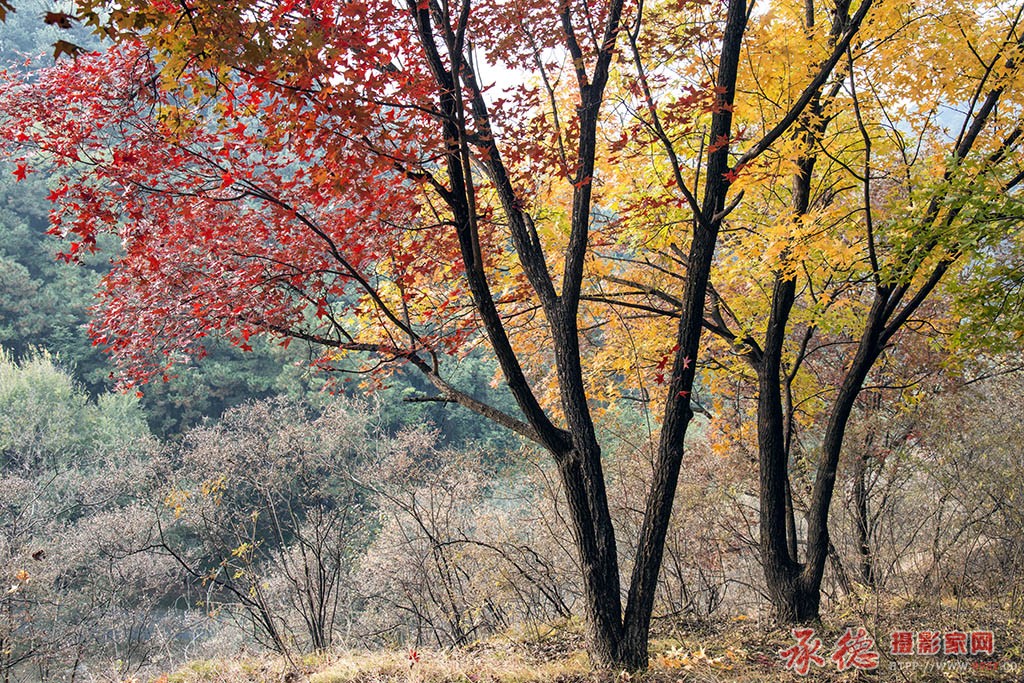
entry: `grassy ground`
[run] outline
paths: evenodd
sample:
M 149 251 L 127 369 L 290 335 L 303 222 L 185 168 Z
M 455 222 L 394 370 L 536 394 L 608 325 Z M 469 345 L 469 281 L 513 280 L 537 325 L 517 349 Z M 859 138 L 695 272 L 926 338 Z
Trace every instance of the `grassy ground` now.
M 898 681 L 908 683 L 928 683 L 936 681 L 1024 681 L 1024 624 L 983 609 L 929 610 L 924 614 L 910 604 L 883 616 L 864 612 L 837 614 L 816 630 L 826 666 L 812 666 L 806 677 L 787 670 L 779 652 L 796 644 L 790 630 L 769 628 L 745 617 L 697 628 L 681 626 L 664 630 L 651 644 L 651 666 L 644 674 L 596 670 L 589 662 L 578 625 L 496 637 L 461 649 L 446 651 L 418 650 L 415 662 L 408 650 L 350 651 L 299 658 L 256 658 L 194 661 L 180 670 L 156 678 L 151 683 L 553 683 L 749 683 L 775 681 Z M 890 631 L 901 630 L 992 630 L 996 639 L 994 655 L 890 656 Z M 852 668 L 841 673 L 829 659 L 839 638 L 849 629 L 863 626 L 875 635 L 881 659 L 874 673 Z

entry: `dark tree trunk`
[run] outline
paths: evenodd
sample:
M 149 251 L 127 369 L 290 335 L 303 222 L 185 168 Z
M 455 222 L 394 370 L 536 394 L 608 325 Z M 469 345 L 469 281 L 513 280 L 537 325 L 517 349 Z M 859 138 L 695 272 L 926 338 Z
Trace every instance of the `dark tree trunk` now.
M 586 615 L 590 636 L 592 655 L 598 663 L 618 664 L 622 629 L 619 573 L 614 534 L 606 499 L 603 505 L 595 504 L 593 496 L 604 497 L 603 478 L 594 479 L 593 464 L 587 464 L 585 457 L 574 451 L 559 458 L 559 470 L 569 509 L 573 532 L 582 571 Z M 599 490 L 596 494 L 591 491 L 596 483 Z
M 578 310 L 590 229 L 597 126 L 617 35 L 621 29 L 622 0 L 611 0 L 602 48 L 596 53 L 592 76 L 586 72 L 587 59 L 577 42 L 570 5 L 562 4 L 559 11 L 568 51 L 573 58 L 580 97 L 576 178 L 569 239 L 562 260 L 561 292 L 556 290 L 543 248 L 502 163 L 501 150 L 491 141 L 484 164 L 504 208 L 512 239 L 523 270 L 547 317 L 555 358 L 564 427 L 557 427 L 532 392 L 506 331 L 488 284 L 478 230 L 469 136 L 465 127 L 466 89 L 474 118 L 487 122 L 487 103 L 475 85 L 471 60 L 462 57 L 464 23 L 438 25 L 427 7 L 408 0 L 425 55 L 437 81 L 449 187 L 438 190 L 452 211 L 468 282 L 481 321 L 509 387 L 524 415 L 524 423 L 503 414 L 496 418 L 547 448 L 558 465 L 582 572 L 585 610 L 591 633 L 591 651 L 597 665 L 634 671 L 648 666 L 648 637 L 664 547 L 683 455 L 683 440 L 692 415 L 689 396 L 694 383 L 708 282 L 721 223 L 728 213 L 725 201 L 735 169 L 731 167 L 732 107 L 748 11 L 746 0 L 729 0 L 717 73 L 717 94 L 721 106 L 713 111 L 709 134 L 710 147 L 703 174 L 703 197 L 701 203 L 688 194 L 695 215 L 673 365 L 651 489 L 648 493 L 626 605 L 623 611 L 616 541 L 607 499 L 599 446 L 587 399 L 580 358 Z M 810 100 L 803 96 L 782 121 L 736 162 L 738 166 L 759 155 L 793 125 Z M 495 420 L 497 412 L 463 395 L 459 402 Z M 846 48 L 841 49 L 825 64 L 815 82 L 823 82 Z M 439 49 L 436 35 L 443 34 L 447 48 Z M 417 365 L 430 375 L 431 367 L 422 360 Z
M 730 145 L 726 143 L 708 155 L 705 191 L 700 216 L 694 220 L 694 233 L 690 247 L 682 313 L 677 330 L 677 343 L 655 465 L 654 477 L 648 496 L 627 602 L 620 659 L 631 668 L 646 668 L 648 657 L 648 636 L 667 533 L 684 452 L 684 438 L 693 413 L 690 406 L 690 395 L 696 375 L 696 362 L 703 325 L 706 293 L 725 201 L 730 184 L 728 178 Z M 732 135 L 732 110 L 743 37 L 747 20 L 747 0 L 729 0 L 716 81 L 723 106 L 713 116 L 709 140 L 729 140 Z
M 769 317 L 762 350 L 755 365 L 758 379 L 758 404 L 757 415 L 760 489 L 760 552 L 768 590 L 776 619 L 785 623 L 802 622 L 818 618 L 819 595 L 816 586 L 809 585 L 798 558 L 795 519 L 789 473 L 790 441 L 786 434 L 786 416 L 783 406 L 782 354 L 790 315 L 795 301 L 796 278 L 780 269 L 775 275 Z M 802 158 L 792 184 L 792 208 L 794 220 L 800 220 L 808 211 L 815 156 Z M 804 129 L 803 133 L 809 148 L 822 131 L 818 129 Z M 810 107 L 817 114 L 819 103 L 816 97 Z
M 845 434 L 855 401 L 859 395 L 869 371 L 883 349 L 884 311 L 888 298 L 884 293 L 876 293 L 858 349 L 834 402 L 822 446 L 822 455 L 816 475 L 808 518 L 808 564 L 813 566 L 820 579 L 828 551 L 829 539 L 827 524 L 828 513 L 835 487 L 837 470 Z
M 816 622 L 820 620 L 820 582 L 816 582 L 808 575 L 799 573 L 794 575 L 789 574 L 786 579 L 774 581 L 774 586 L 770 588 L 770 594 L 772 601 L 772 615 L 775 620 L 784 624 L 800 624 Z
M 796 275 L 786 271 L 784 262 L 775 275 L 769 318 L 762 351 L 753 358 L 758 380 L 758 442 L 760 473 L 760 549 L 767 587 L 775 617 L 783 623 L 803 623 L 819 619 L 820 587 L 829 543 L 826 520 L 835 474 L 835 466 L 819 468 L 808 520 L 808 533 L 805 562 L 798 557 L 795 517 L 789 472 L 790 440 L 786 434 L 787 417 L 783 405 L 782 353 L 796 292 Z M 839 86 L 834 84 L 829 95 L 821 87 L 813 95 L 808 106 L 809 115 L 795 130 L 806 154 L 798 162 L 798 172 L 793 176 L 791 207 L 794 222 L 802 220 L 810 208 L 812 180 L 816 159 L 814 151 L 829 122 L 822 115 L 822 98 L 835 96 Z M 834 453 L 836 463 L 850 409 L 861 384 L 845 383 L 836 405 L 850 405 L 833 413 L 826 435 L 822 463 L 832 463 Z M 865 2 L 851 21 L 848 1 L 836 3 L 830 31 L 830 42 L 834 45 L 850 38 L 850 32 L 858 27 L 869 4 Z M 807 2 L 806 21 L 809 29 L 814 23 L 813 3 Z M 863 375 L 875 358 L 859 353 L 858 360 L 867 362 Z M 787 396 L 786 408 L 793 409 Z M 875 339 L 866 348 L 873 349 Z M 789 254 L 783 253 L 783 263 Z
M 760 362 L 757 367 L 759 388 L 758 397 L 758 443 L 760 470 L 760 549 L 767 587 L 775 618 L 785 623 L 803 622 L 817 618 L 819 600 L 817 586 L 809 585 L 796 553 L 795 530 L 791 515 L 792 506 L 788 464 L 789 454 L 784 436 L 784 419 L 780 390 L 781 355 L 787 321 L 795 298 L 795 280 L 780 273 L 776 275 L 772 301 L 772 307 Z M 813 163 L 806 167 L 808 172 Z

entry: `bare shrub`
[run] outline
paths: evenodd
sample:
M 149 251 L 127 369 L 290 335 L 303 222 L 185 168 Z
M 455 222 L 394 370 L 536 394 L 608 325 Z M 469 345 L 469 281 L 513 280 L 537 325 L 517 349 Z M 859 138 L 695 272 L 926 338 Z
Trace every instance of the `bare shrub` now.
M 909 409 L 873 415 L 856 432 L 849 457 L 864 459 L 864 514 L 857 511 L 856 470 L 852 470 L 846 507 L 835 520 L 836 528 L 850 533 L 835 534 L 845 565 L 859 568 L 850 574 L 883 596 L 890 596 L 939 610 L 952 598 L 958 606 L 976 606 L 979 600 L 996 599 L 989 604 L 1020 614 L 1024 609 L 1024 596 L 1020 588 L 1024 574 L 1024 516 L 1017 501 L 1021 489 L 1020 474 L 1024 467 L 1020 445 L 1024 440 L 1024 378 L 1016 374 L 984 380 L 923 397 L 918 404 Z M 866 517 L 866 534 L 860 531 L 861 519 Z
M 362 589 L 368 603 L 361 622 L 363 635 L 391 642 L 431 643 L 441 647 L 464 645 L 476 639 L 525 624 L 568 618 L 578 594 L 563 548 L 552 546 L 551 528 L 540 522 L 546 501 L 530 479 L 508 465 L 486 460 L 481 454 L 435 450 L 430 435 L 419 431 L 402 433 L 380 463 L 378 475 L 368 487 L 376 494 L 380 529 L 361 566 Z M 409 460 L 408 453 L 427 454 L 416 461 Z
M 157 445 L 146 436 L 144 419 L 133 397 L 105 396 L 94 403 L 49 356 L 40 353 L 18 364 L 0 354 L 0 450 L 3 454 L 0 484 L 0 676 L 5 680 L 45 680 L 106 672 L 123 677 L 138 671 L 165 655 L 167 644 L 177 636 L 177 619 L 167 608 L 177 577 L 173 566 L 142 551 L 150 542 L 154 519 L 145 505 L 156 476 L 149 464 Z
M 369 411 L 340 401 L 315 414 L 297 402 L 280 399 L 248 404 L 227 412 L 219 423 L 190 431 L 173 467 L 177 479 L 163 492 L 167 519 L 161 531 L 161 547 L 188 573 L 203 592 L 202 605 L 211 615 L 241 623 L 261 644 L 280 652 L 329 649 L 344 618 L 353 610 L 351 580 L 354 563 L 371 531 L 365 496 L 346 474 L 373 455 L 372 419 Z

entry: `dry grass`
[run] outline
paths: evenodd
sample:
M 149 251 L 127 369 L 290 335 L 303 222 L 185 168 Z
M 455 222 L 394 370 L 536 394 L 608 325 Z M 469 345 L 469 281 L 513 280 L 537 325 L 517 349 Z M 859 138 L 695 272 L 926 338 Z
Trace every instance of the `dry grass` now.
M 887 636 L 879 635 L 876 649 L 883 653 L 878 670 L 870 674 L 855 670 L 839 673 L 833 665 L 813 669 L 807 678 L 786 670 L 777 653 L 795 642 L 788 630 L 767 628 L 743 617 L 709 627 L 673 629 L 651 643 L 651 661 L 649 671 L 639 674 L 594 669 L 583 648 L 579 625 L 575 623 L 508 634 L 476 643 L 470 647 L 446 652 L 422 650 L 414 663 L 406 650 L 351 651 L 307 657 L 290 663 L 281 658 L 207 660 L 193 662 L 176 672 L 155 679 L 153 683 L 641 683 L 755 683 L 809 681 L 897 681 L 901 683 L 924 683 L 958 681 L 1024 681 L 1024 625 L 1010 619 L 994 623 L 990 613 L 963 616 L 955 627 L 996 629 L 996 657 L 889 657 Z M 906 606 L 884 617 L 854 609 L 829 621 L 816 632 L 825 645 L 821 651 L 827 661 L 836 640 L 848 626 L 865 625 L 875 633 L 886 634 L 893 628 L 946 629 L 948 620 L 923 615 Z

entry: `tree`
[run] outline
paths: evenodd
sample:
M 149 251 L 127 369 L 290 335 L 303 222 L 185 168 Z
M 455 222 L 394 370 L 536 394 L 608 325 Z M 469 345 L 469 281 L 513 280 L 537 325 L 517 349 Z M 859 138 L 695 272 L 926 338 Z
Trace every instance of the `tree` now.
M 716 4 L 668 2 L 651 7 L 622 0 L 519 3 L 421 0 L 407 3 L 157 3 L 83 3 L 85 13 L 102 8 L 118 47 L 26 79 L 10 74 L 2 88 L 4 137 L 17 143 L 16 177 L 45 168 L 54 174 L 52 229 L 70 239 L 67 259 L 94 247 L 98 233 L 117 232 L 126 249 L 106 281 L 96 334 L 140 379 L 159 374 L 183 355 L 203 353 L 203 339 L 217 332 L 246 349 L 252 335 L 266 333 L 321 345 L 327 367 L 344 351 L 360 351 L 412 365 L 430 379 L 440 399 L 462 405 L 543 446 L 558 464 L 579 556 L 593 655 L 601 665 L 646 667 L 648 629 L 691 408 L 708 283 L 720 229 L 742 195 L 729 190 L 747 166 L 793 130 L 848 49 L 873 4 L 863 0 L 799 78 L 801 94 L 771 117 L 741 150 L 732 118 L 746 29 L 756 18 L 744 0 Z M 677 325 L 664 338 L 663 419 L 632 574 L 622 592 L 616 536 L 609 511 L 595 420 L 601 397 L 587 368 L 589 318 L 582 291 L 597 265 L 629 255 L 643 259 L 643 241 L 623 242 L 604 208 L 616 205 L 615 188 L 602 181 L 621 117 L 636 112 L 669 171 L 672 194 L 661 203 L 684 208 L 678 273 L 686 273 Z M 490 346 L 520 413 L 504 412 L 454 386 L 444 375 L 444 355 L 482 338 Z M 484 80 L 492 68 L 510 69 L 518 83 L 497 94 Z M 665 126 L 687 117 L 693 125 L 679 135 Z M 622 100 L 614 107 L 606 101 L 610 83 Z M 523 362 L 530 355 L 547 361 L 532 369 Z M 686 77 L 670 78 L 677 64 Z
M 881 17 L 856 54 L 849 55 L 843 82 L 837 82 L 829 97 L 842 97 L 842 105 L 823 98 L 805 142 L 807 153 L 799 160 L 792 193 L 795 220 L 808 224 L 808 208 L 816 202 L 819 214 L 836 210 L 856 212 L 856 220 L 836 236 L 855 240 L 861 254 L 847 273 L 800 277 L 810 259 L 791 254 L 802 245 L 792 239 L 781 251 L 774 272 L 768 318 L 761 338 L 748 349 L 758 375 L 758 439 L 760 451 L 762 504 L 762 555 L 773 603 L 784 619 L 800 621 L 818 618 L 821 580 L 830 548 L 828 516 L 845 436 L 854 407 L 880 359 L 913 332 L 915 320 L 923 318 L 943 328 L 942 316 L 924 306 L 957 263 L 970 270 L 972 257 L 1006 242 L 1023 219 L 1016 188 L 1021 181 L 1019 162 L 1013 159 L 1020 135 L 1020 90 L 1014 87 L 1022 8 L 941 7 L 937 19 L 916 24 L 914 17 Z M 840 355 L 836 389 L 823 413 L 825 422 L 806 509 L 806 553 L 798 555 L 793 541 L 792 488 L 788 473 L 793 420 L 792 387 L 787 385 L 808 355 L 846 336 L 851 351 Z M 896 124 L 891 113 L 904 88 L 902 78 L 891 75 L 890 62 L 872 41 L 890 34 L 896 44 L 927 52 L 943 50 L 960 75 L 919 87 L 921 100 Z M 821 340 L 811 316 L 790 317 L 797 304 L 798 283 L 805 283 L 801 292 L 809 308 L 826 300 L 858 302 L 864 311 L 847 319 L 848 327 Z M 953 135 L 942 130 L 942 106 L 954 107 L 967 99 L 963 113 L 951 118 Z M 813 175 L 818 158 L 836 161 L 832 169 Z M 838 130 L 825 145 L 821 139 L 832 119 Z M 947 40 L 951 31 L 964 37 L 952 49 Z M 996 106 L 1019 114 L 997 119 Z M 990 46 L 981 54 L 973 47 L 979 40 Z M 854 188 L 849 194 L 834 189 L 845 184 Z M 814 193 L 811 180 L 824 189 Z
M 747 35 L 752 55 L 787 54 L 793 61 L 762 61 L 752 66 L 735 102 L 740 126 L 808 95 L 808 104 L 783 143 L 751 164 L 736 184 L 745 196 L 731 218 L 712 277 L 705 327 L 716 337 L 709 350 L 735 393 L 727 400 L 717 395 L 715 413 L 734 413 L 745 431 L 731 435 L 757 444 L 761 482 L 761 553 L 768 588 L 777 615 L 787 622 L 818 619 L 822 576 L 831 547 L 828 518 L 847 429 L 866 385 L 874 397 L 887 387 L 913 387 L 930 364 L 920 352 L 896 372 L 881 367 L 912 358 L 907 346 L 927 347 L 914 337 L 930 335 L 932 344 L 949 342 L 959 322 L 978 326 L 999 317 L 1012 327 L 1015 305 L 977 293 L 961 321 L 947 315 L 951 297 L 941 286 L 956 276 L 972 284 L 960 288 L 989 295 L 1013 282 L 1022 216 L 1019 187 L 1024 178 L 1019 160 L 1021 95 L 1019 86 L 1022 8 L 983 3 L 931 5 L 925 15 L 899 5 L 873 14 L 871 25 L 860 32 L 832 77 L 810 94 L 791 73 L 805 67 L 816 43 L 837 44 L 853 17 L 849 3 L 837 3 L 828 16 L 811 2 L 800 7 L 772 9 L 772 17 Z M 600 298 L 659 316 L 686 317 L 680 283 L 670 269 L 671 253 L 605 279 L 614 286 Z M 935 73 L 892 68 L 898 54 L 925 54 Z M 797 511 L 805 511 L 806 537 L 799 539 Z

